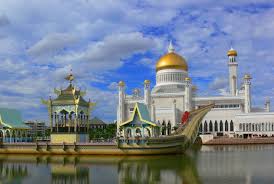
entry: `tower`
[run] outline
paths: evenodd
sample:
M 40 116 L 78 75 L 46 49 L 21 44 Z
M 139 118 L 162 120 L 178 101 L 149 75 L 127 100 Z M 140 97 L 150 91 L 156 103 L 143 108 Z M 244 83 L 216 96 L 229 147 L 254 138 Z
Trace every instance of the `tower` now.
M 244 79 L 244 88 L 245 92 L 244 93 L 245 97 L 244 95 L 245 103 L 245 113 L 247 113 L 251 112 L 251 96 L 250 92 L 251 80 L 252 79 L 250 75 L 249 74 L 245 74 Z
M 185 78 L 185 84 L 186 82 L 185 87 L 185 111 L 190 111 L 191 109 L 191 100 L 190 98 L 191 92 L 190 88 L 191 90 L 190 78 L 188 77 Z
M 118 100 L 117 117 L 117 132 L 119 132 L 119 125 L 124 121 L 125 113 L 125 85 L 124 81 L 120 81 L 118 84 L 118 88 L 119 92 L 118 96 Z
M 237 72 L 238 64 L 236 59 L 237 55 L 237 51 L 235 50 L 231 47 L 231 48 L 227 53 L 227 55 L 229 59 L 228 63 L 229 71 L 229 81 L 230 93 L 232 96 L 236 96 L 237 92 Z

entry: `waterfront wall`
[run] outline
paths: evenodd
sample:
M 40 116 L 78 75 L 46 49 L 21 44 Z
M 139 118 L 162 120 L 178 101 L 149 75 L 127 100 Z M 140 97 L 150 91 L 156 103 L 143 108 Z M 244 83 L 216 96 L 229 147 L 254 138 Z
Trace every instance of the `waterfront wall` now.
M 203 145 L 236 145 L 253 144 L 274 144 L 274 137 L 272 138 L 273 137 L 269 138 L 270 137 L 266 138 L 252 138 L 248 139 L 238 138 L 219 138 L 210 140 L 206 142 L 203 142 Z

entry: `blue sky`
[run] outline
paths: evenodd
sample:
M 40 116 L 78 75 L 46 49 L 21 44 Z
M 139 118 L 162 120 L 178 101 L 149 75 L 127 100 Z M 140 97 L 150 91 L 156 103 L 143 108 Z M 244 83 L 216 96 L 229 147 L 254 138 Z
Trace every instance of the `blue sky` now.
M 40 98 L 47 98 L 54 95 L 53 88 L 66 87 L 64 77 L 72 68 L 75 75 L 77 85 L 87 90 L 87 97 L 98 103 L 93 115 L 108 121 L 116 119 L 117 90 L 115 86 L 119 80 L 124 80 L 127 84 L 127 92 L 130 93 L 134 87 L 142 88 L 143 80 L 150 79 L 155 85 L 155 64 L 158 58 L 165 53 L 169 40 L 174 42 L 176 52 L 185 57 L 189 66 L 189 74 L 198 89 L 198 95 L 218 95 L 226 93 L 228 83 L 227 79 L 228 73 L 226 52 L 230 47 L 231 43 L 238 52 L 238 56 L 240 82 L 244 73 L 250 73 L 252 77 L 252 98 L 254 106 L 262 106 L 266 97 L 274 98 L 274 33 L 274 1 L 268 0 L 244 0 L 224 1 L 204 0 L 200 1 L 186 0 L 161 1 L 155 0 L 138 1 L 82 0 L 49 0 L 45 1 L 29 0 L 1 0 L 0 6 L 0 106 L 20 109 L 25 120 L 47 120 L 47 110 L 40 102 Z

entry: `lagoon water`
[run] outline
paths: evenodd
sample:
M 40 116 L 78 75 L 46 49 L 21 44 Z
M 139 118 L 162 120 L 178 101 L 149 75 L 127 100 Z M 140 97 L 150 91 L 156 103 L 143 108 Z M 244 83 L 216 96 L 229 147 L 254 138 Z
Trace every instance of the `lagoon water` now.
M 143 184 L 147 183 L 164 184 L 174 183 L 187 184 L 205 183 L 212 184 L 233 184 L 251 184 L 255 183 L 263 184 L 274 183 L 274 145 L 250 145 L 248 146 L 203 146 L 197 150 L 192 150 L 183 155 L 149 156 L 122 156 L 59 156 L 38 156 L 16 155 L 0 155 L 0 183 L 11 183 L 40 184 L 53 183 L 57 184 L 62 183 L 80 183 L 84 184 L 88 183 L 92 184 L 96 183 L 100 184 L 137 183 Z

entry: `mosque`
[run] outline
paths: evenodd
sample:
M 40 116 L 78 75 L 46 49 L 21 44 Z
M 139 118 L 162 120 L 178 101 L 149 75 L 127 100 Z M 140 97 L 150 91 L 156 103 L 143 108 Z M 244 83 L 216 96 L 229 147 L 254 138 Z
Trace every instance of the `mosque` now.
M 149 79 L 144 81 L 144 95 L 141 95 L 139 89 L 135 89 L 131 95 L 125 94 L 126 82 L 120 81 L 118 85 L 119 89 L 119 96 L 117 112 L 117 135 L 122 134 L 123 137 L 126 131 L 119 131 L 124 127 L 120 127 L 130 119 L 133 119 L 136 104 L 143 104 L 146 108 L 150 117 L 150 122 L 156 124 L 160 129 L 159 133 L 161 137 L 172 134 L 182 122 L 183 115 L 190 111 L 211 103 L 215 104 L 214 108 L 203 118 L 199 131 L 201 135 L 219 136 L 240 137 L 246 138 L 260 136 L 274 136 L 274 112 L 270 112 L 270 99 L 266 100 L 264 108 L 253 108 L 251 100 L 251 75 L 245 74 L 241 80 L 242 85 L 238 85 L 239 82 L 237 69 L 238 71 L 237 51 L 232 48 L 227 52 L 228 59 L 227 63 L 229 72 L 229 95 L 219 96 L 196 96 L 196 88 L 193 84 L 189 75 L 188 66 L 186 61 L 183 57 L 176 53 L 171 42 L 168 48 L 168 52 L 157 61 L 156 68 L 156 85 L 151 88 Z

